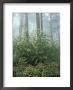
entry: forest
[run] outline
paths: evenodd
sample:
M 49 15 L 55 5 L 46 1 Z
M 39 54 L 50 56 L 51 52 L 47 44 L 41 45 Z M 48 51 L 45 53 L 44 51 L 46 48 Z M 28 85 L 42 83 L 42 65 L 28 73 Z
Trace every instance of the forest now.
M 13 41 L 13 77 L 60 77 L 60 13 L 47 13 L 49 12 L 41 13 L 19 13 L 17 12 L 12 14 L 12 25 Z

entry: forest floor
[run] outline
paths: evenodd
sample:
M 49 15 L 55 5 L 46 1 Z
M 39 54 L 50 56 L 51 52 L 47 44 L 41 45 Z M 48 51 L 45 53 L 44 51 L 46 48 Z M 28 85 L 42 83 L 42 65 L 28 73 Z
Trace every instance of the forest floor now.
M 45 64 L 39 63 L 38 65 L 34 66 L 33 66 L 29 64 L 23 65 L 19 65 L 15 67 L 13 67 L 14 72 L 13 70 L 13 76 L 16 77 L 60 77 L 60 68 L 59 64 Z

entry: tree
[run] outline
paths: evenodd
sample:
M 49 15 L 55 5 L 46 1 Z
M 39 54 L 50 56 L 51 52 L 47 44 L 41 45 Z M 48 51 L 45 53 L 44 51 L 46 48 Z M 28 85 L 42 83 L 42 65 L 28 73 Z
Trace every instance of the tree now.
M 44 14 L 40 13 L 40 27 L 43 32 L 43 15 Z
M 50 13 L 50 17 L 51 19 L 50 23 L 51 33 L 52 38 L 53 36 L 52 40 L 52 44 L 57 44 L 55 45 L 59 46 L 60 37 L 59 33 L 60 35 L 59 28 L 60 30 L 59 24 L 60 26 L 59 14 L 58 13 L 52 14 L 54 13 Z
M 36 13 L 36 20 L 37 32 L 37 38 L 39 36 L 40 30 L 40 14 L 38 13 Z
M 24 14 L 22 12 L 20 15 L 20 24 L 19 31 L 20 39 L 21 39 L 23 27 L 24 26 L 23 22 Z
M 27 42 L 29 40 L 29 36 L 28 27 L 28 15 L 29 14 L 25 13 L 25 28 L 26 32 L 25 30 Z
M 54 42 L 53 44 L 54 40 L 53 42 L 53 36 L 52 25 L 52 21 L 53 23 L 52 18 L 52 13 L 50 13 L 50 27 L 51 39 L 51 44 L 53 47 Z

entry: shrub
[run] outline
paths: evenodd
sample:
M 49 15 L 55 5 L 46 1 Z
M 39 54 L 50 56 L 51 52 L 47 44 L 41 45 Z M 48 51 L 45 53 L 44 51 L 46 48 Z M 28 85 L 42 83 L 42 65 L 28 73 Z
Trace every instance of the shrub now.
M 57 72 L 59 75 L 58 67 L 51 67 L 51 68 L 47 65 L 51 64 L 56 63 L 54 64 L 59 64 L 60 51 L 58 47 L 57 48 L 54 44 L 52 45 L 51 46 L 49 39 L 46 39 L 46 36 L 44 34 L 40 33 L 39 36 L 39 38 L 33 37 L 35 39 L 31 40 L 33 38 L 31 38 L 27 41 L 26 37 L 24 38 L 23 36 L 21 40 L 19 37 L 15 40 L 13 42 L 13 63 L 14 67 L 18 67 L 14 70 L 14 76 L 48 76 L 52 75 L 51 76 L 55 74 L 56 76 Z

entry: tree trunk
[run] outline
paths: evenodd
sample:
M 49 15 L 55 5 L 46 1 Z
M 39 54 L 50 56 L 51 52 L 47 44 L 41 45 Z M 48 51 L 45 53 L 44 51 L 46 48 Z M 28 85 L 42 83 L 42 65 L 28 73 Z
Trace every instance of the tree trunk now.
M 25 31 L 27 42 L 29 40 L 29 36 L 28 27 L 28 14 L 26 12 L 25 17 L 25 30 L 27 31 Z
M 42 32 L 43 30 L 43 16 L 41 12 L 40 17 L 40 25 Z
M 20 25 L 19 30 L 20 40 L 22 36 L 22 34 L 23 25 L 23 21 L 24 15 L 22 14 L 20 14 Z
M 40 14 L 38 13 L 36 13 L 36 20 L 37 32 L 37 38 L 39 36 L 40 30 Z
M 52 26 L 52 14 L 50 14 L 50 27 L 51 39 L 51 45 L 52 47 L 54 43 L 53 39 L 53 35 Z

